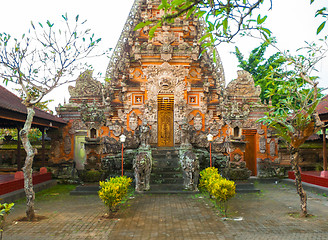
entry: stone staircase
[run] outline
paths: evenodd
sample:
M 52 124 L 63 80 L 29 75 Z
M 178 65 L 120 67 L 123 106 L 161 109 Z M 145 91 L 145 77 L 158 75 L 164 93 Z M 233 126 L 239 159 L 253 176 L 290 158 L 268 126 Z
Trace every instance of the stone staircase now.
M 163 147 L 157 148 L 152 149 L 153 164 L 152 169 L 150 180 L 150 191 L 144 193 L 160 193 L 164 194 L 169 193 L 187 193 L 190 191 L 185 191 L 183 187 L 183 174 L 179 164 L 179 155 L 178 157 L 179 152 L 178 148 L 170 147 Z

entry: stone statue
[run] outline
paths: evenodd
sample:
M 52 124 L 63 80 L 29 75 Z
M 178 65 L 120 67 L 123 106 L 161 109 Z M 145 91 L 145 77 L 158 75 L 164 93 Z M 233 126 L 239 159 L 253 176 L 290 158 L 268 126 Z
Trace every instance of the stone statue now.
M 182 123 L 181 126 L 181 146 L 189 146 L 191 145 L 190 141 L 191 137 L 191 127 L 188 122 L 186 118 L 184 118 Z
M 183 170 L 184 184 L 184 188 L 190 190 L 194 191 L 198 191 L 197 185 L 198 183 L 199 173 L 200 165 L 199 167 L 199 162 L 196 156 L 192 151 L 188 150 L 189 151 L 183 151 L 183 152 L 180 156 L 180 160 L 181 166 Z
M 151 155 L 149 152 L 143 151 L 145 152 L 139 152 L 136 156 L 136 157 L 133 161 L 133 165 L 134 173 L 136 184 L 135 190 L 138 191 L 146 191 L 150 189 L 150 184 L 149 186 L 150 180 L 150 175 L 152 167 L 152 160 Z
M 144 119 L 142 123 L 139 128 L 140 140 L 140 147 L 142 147 L 147 148 L 149 145 L 150 133 L 150 129 L 148 125 L 147 120 Z

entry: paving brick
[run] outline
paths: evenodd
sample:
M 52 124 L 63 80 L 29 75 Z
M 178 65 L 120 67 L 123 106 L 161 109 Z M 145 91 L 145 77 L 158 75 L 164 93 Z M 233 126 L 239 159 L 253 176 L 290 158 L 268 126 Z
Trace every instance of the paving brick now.
M 17 204 L 13 212 L 9 217 L 8 225 L 4 233 L 5 240 L 70 239 L 112 239 L 123 240 L 128 239 L 139 240 L 154 239 L 158 240 L 163 239 L 178 240 L 182 239 L 199 240 L 203 239 L 207 240 L 218 239 L 222 240 L 245 239 L 284 239 L 288 240 L 315 239 L 328 239 L 328 201 L 326 197 L 308 192 L 309 198 L 308 202 L 309 210 L 315 217 L 303 219 L 294 218 L 289 215 L 290 212 L 297 212 L 299 208 L 299 199 L 295 189 L 283 184 L 261 184 L 257 186 L 264 192 L 260 194 L 240 194 L 230 201 L 229 214 L 231 218 L 225 222 L 209 200 L 201 198 L 197 195 L 176 194 L 168 195 L 163 194 L 143 195 L 137 195 L 116 213 L 113 219 L 107 219 L 102 217 L 107 210 L 97 196 L 69 196 L 64 199 L 52 201 L 41 201 L 36 204 L 37 214 L 48 218 L 38 222 L 15 222 L 17 218 L 24 215 L 25 208 L 24 204 Z M 243 216 L 243 221 L 235 221 L 231 219 Z

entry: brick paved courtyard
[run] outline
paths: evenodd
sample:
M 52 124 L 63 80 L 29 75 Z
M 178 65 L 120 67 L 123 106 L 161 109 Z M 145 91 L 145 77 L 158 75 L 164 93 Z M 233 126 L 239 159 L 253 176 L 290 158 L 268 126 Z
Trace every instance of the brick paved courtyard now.
M 137 239 L 253 239 L 328 239 L 328 197 L 309 193 L 309 212 L 315 216 L 304 219 L 292 217 L 289 213 L 297 212 L 299 208 L 299 198 L 294 189 L 283 184 L 261 184 L 257 186 L 262 190 L 262 194 L 240 194 L 231 200 L 229 212 L 231 219 L 224 221 L 210 202 L 199 195 L 190 195 L 186 194 L 176 195 L 136 195 L 134 199 L 130 199 L 111 219 L 105 218 L 106 209 L 97 196 L 65 196 L 56 200 L 40 201 L 36 204 L 37 214 L 47 217 L 39 222 L 20 222 L 15 220 L 24 215 L 25 208 L 24 203 L 16 204 L 15 209 L 8 219 L 9 225 L 5 230 L 4 240 L 37 239 Z

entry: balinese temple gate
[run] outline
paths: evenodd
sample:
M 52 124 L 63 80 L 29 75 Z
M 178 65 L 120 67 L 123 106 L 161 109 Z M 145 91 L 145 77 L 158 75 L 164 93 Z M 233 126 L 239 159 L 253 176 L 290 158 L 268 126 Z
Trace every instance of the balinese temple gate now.
M 155 32 L 155 36 L 151 40 L 148 35 L 150 28 L 146 26 L 142 29 L 134 31 L 134 27 L 141 21 L 160 18 L 163 14 L 163 10 L 157 10 L 160 0 L 135 0 L 128 18 L 107 69 L 106 77 L 107 81 L 103 84 L 92 77 L 92 71 L 85 71 L 76 81 L 75 87 L 69 87 L 70 97 L 69 102 L 56 109 L 60 116 L 70 122 L 63 133 L 64 142 L 57 161 L 67 160 L 73 158 L 79 171 L 86 171 L 92 169 L 105 169 L 110 172 L 120 169 L 121 143 L 118 138 L 123 134 L 127 137 L 124 146 L 125 167 L 127 171 L 134 169 L 138 190 L 147 190 L 149 186 L 149 177 L 161 163 L 154 155 L 169 154 L 174 158 L 174 153 L 178 156 L 176 160 L 183 172 L 185 188 L 196 189 L 197 176 L 200 169 L 209 166 L 209 142 L 206 135 L 210 134 L 214 136 L 211 146 L 213 165 L 220 168 L 226 176 L 235 179 L 245 179 L 252 175 L 261 175 L 261 164 L 277 161 L 277 140 L 272 133 L 256 121 L 267 111 L 267 106 L 260 103 L 260 88 L 255 86 L 252 76 L 247 71 L 238 71 L 238 79 L 231 81 L 226 87 L 223 67 L 218 52 L 216 64 L 208 52 L 201 54 L 203 50 L 199 41 L 205 32 L 204 23 L 196 17 L 179 18 L 172 24 L 165 24 Z

